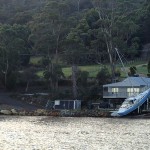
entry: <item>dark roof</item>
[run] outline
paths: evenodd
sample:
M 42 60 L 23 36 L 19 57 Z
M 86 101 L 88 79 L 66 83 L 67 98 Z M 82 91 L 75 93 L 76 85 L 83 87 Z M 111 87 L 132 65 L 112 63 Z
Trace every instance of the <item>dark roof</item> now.
M 127 78 L 121 82 L 114 83 L 110 84 L 103 85 L 103 87 L 128 87 L 135 86 L 133 87 L 145 86 L 149 86 L 150 88 L 150 78 L 142 77 L 129 77 Z

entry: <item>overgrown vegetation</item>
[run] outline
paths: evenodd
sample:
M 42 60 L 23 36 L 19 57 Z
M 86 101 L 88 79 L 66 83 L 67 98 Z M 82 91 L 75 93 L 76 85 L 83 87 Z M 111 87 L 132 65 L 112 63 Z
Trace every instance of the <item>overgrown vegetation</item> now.
M 113 81 L 116 76 L 117 80 L 124 75 L 116 65 L 118 61 L 115 50 L 116 47 L 119 51 L 126 59 L 131 60 L 135 59 L 141 56 L 143 46 L 148 43 L 150 43 L 150 27 L 150 2 L 147 0 L 100 0 L 31 0 L 33 1 L 25 0 L 24 1 L 18 0 L 1 0 L 0 3 L 0 82 L 6 89 L 14 89 L 26 82 L 24 89 L 27 92 L 33 82 L 43 82 L 44 87 L 53 93 L 58 96 L 59 88 L 59 80 L 65 80 L 63 87 L 68 81 L 72 80 L 73 94 L 71 94 L 70 85 L 69 88 L 69 92 L 64 89 L 64 93 L 69 93 L 66 98 L 71 95 L 75 98 L 82 98 L 91 99 L 92 91 L 94 91 L 93 97 L 97 97 L 100 85 Z M 150 75 L 149 62 L 146 68 L 132 64 L 132 66 L 136 66 L 137 74 L 139 73 Z M 135 68 L 131 67 L 130 70 L 131 75 L 135 75 Z M 66 95 L 61 92 L 61 95 Z M 106 65 L 108 69 L 104 68 Z

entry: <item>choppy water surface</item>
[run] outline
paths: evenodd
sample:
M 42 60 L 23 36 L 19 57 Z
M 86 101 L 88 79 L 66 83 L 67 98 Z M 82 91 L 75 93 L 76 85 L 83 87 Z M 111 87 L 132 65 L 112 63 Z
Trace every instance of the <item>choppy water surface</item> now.
M 64 118 L 42 117 L 6 117 L 0 116 L 0 150 L 132 150 L 136 149 L 143 150 L 150 150 L 150 120 L 143 119 L 137 120 L 139 119 L 122 119 L 100 118 Z

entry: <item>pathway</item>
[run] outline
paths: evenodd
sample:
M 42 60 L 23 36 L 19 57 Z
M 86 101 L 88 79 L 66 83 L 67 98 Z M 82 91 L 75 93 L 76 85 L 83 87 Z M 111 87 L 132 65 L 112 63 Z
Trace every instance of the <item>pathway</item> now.
M 9 105 L 14 107 L 15 108 L 22 109 L 31 110 L 35 110 L 39 108 L 42 108 L 40 107 L 29 104 L 25 103 L 26 102 L 19 101 L 15 99 L 10 97 L 9 94 L 9 93 L 4 92 L 0 92 L 0 105 L 4 105 L 2 104 L 7 105 Z

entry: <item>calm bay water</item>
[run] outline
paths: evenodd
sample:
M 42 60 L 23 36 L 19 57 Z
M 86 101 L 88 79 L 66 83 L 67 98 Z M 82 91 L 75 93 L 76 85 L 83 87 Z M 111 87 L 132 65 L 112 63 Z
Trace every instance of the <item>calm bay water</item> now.
M 142 119 L 125 119 L 103 118 L 65 118 L 43 117 L 14 117 L 0 116 L 0 150 L 143 150 L 150 150 L 150 120 Z

